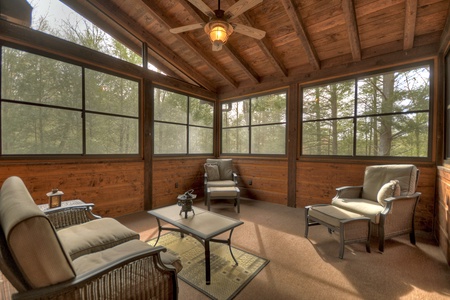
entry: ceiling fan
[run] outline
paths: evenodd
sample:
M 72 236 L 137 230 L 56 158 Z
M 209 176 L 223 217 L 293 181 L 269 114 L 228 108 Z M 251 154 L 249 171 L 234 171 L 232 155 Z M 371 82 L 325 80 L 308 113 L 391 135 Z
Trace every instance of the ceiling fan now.
M 219 51 L 226 42 L 228 38 L 234 31 L 247 36 L 258 39 L 262 39 L 266 33 L 264 31 L 251 27 L 240 24 L 228 22 L 230 21 L 263 1 L 264 0 L 240 0 L 234 4 L 225 11 L 220 8 L 220 0 L 218 0 L 218 9 L 214 11 L 201 0 L 187 0 L 210 18 L 208 23 L 201 23 L 188 25 L 170 29 L 170 33 L 181 33 L 187 31 L 203 28 L 208 35 L 212 43 L 212 51 Z

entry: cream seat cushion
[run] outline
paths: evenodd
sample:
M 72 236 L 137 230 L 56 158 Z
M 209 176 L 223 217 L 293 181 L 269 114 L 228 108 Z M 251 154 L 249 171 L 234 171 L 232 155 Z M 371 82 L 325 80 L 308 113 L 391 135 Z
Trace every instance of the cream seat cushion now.
M 109 218 L 103 218 L 69 227 L 59 230 L 57 233 L 64 247 L 73 260 L 81 256 L 110 248 L 122 243 L 135 239 L 139 240 L 139 234 L 123 225 L 115 219 Z
M 73 262 L 77 275 L 83 274 L 92 270 L 106 265 L 111 262 L 133 254 L 152 249 L 153 247 L 139 240 L 132 240 L 127 242 L 105 250 L 100 252 L 91 253 L 80 257 L 74 260 Z M 182 265 L 180 259 L 169 253 L 165 252 L 160 252 L 161 258 L 164 265 L 175 269 L 177 273 L 182 270 Z
M 370 218 L 372 223 L 378 224 L 380 220 L 380 215 L 384 208 L 381 204 L 376 201 L 369 200 L 360 198 L 336 198 L 332 200 L 332 205 L 346 210 L 352 212 L 363 215 Z

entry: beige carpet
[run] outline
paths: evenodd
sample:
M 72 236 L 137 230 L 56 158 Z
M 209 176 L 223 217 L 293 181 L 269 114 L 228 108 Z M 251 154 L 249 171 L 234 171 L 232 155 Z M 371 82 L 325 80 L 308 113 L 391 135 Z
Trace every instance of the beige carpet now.
M 337 300 L 344 299 L 385 300 L 398 299 L 450 299 L 450 268 L 431 233 L 417 232 L 417 245 L 410 245 L 408 235 L 387 240 L 384 254 L 377 252 L 377 239 L 371 241 L 372 253 L 366 253 L 363 243 L 346 246 L 344 259 L 338 259 L 339 244 L 335 235 L 330 235 L 323 226 L 311 227 L 308 240 L 304 238 L 304 208 L 291 208 L 284 205 L 241 199 L 241 213 L 237 215 L 232 204 L 225 202 L 215 201 L 211 207 L 211 211 L 244 221 L 233 233 L 233 246 L 258 256 L 271 260 L 233 300 L 256 299 L 260 300 L 273 299 L 293 300 L 302 299 L 328 299 Z M 123 224 L 140 233 L 142 240 L 148 240 L 157 236 L 157 223 L 154 217 L 144 211 L 118 218 Z M 208 300 L 207 296 L 183 281 L 179 280 L 179 300 Z M 194 205 L 204 209 L 203 199 L 199 199 Z
M 238 262 L 237 267 L 231 256 L 228 245 L 225 244 L 210 242 L 211 260 L 211 284 L 206 286 L 205 279 L 205 261 L 204 248 L 200 242 L 191 236 L 186 236 L 182 239 L 179 233 L 171 232 L 161 236 L 157 245 L 166 247 L 170 253 L 180 258 L 184 267 L 178 275 L 179 278 L 211 298 L 221 300 L 232 299 L 260 272 L 269 261 L 236 248 L 232 247 L 233 254 Z M 148 244 L 154 245 L 155 239 L 151 239 Z
M 344 259 L 338 259 L 339 243 L 336 235 L 330 235 L 325 227 L 317 226 L 310 228 L 309 239 L 304 239 L 304 209 L 287 207 L 283 205 L 245 199 L 241 199 L 241 213 L 237 215 L 232 204 L 225 201 L 215 201 L 211 206 L 211 211 L 241 220 L 245 223 L 234 230 L 232 245 L 255 255 L 269 259 L 270 263 L 236 296 L 234 300 L 256 299 L 260 300 L 273 299 L 294 300 L 301 299 L 330 299 L 335 300 L 346 299 L 388 299 L 450 299 L 450 270 L 441 251 L 429 233 L 417 232 L 417 245 L 410 245 L 408 234 L 387 241 L 383 255 L 377 251 L 377 239 L 372 239 L 371 244 L 372 253 L 366 253 L 364 243 L 349 244 L 345 249 Z M 141 234 L 141 239 L 146 240 L 156 237 L 158 232 L 156 219 L 145 212 L 141 212 L 117 219 Z M 179 300 L 207 300 L 208 297 L 179 279 Z M 196 201 L 195 205 L 204 209 L 203 199 Z

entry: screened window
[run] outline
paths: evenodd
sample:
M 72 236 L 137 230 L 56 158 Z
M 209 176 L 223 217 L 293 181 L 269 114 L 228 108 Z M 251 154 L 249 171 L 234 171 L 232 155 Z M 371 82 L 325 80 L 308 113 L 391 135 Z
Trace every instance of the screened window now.
M 222 116 L 222 153 L 227 154 L 286 154 L 286 92 L 271 94 L 233 102 L 223 103 L 221 112 Z
M 30 53 L 2 46 L 1 101 L 1 155 L 39 155 L 70 154 L 82 155 L 89 154 L 139 154 L 139 82 L 111 75 Z
M 32 19 L 32 28 L 60 38 L 89 48 L 120 59 L 137 65 L 142 66 L 142 60 L 141 56 L 142 50 L 142 42 L 125 30 L 121 30 L 120 35 L 122 39 L 120 42 L 102 29 L 95 25 L 60 1 L 58 0 L 28 0 L 33 8 Z
M 163 89 L 155 88 L 154 91 L 154 154 L 176 154 L 180 155 L 193 154 L 213 154 L 213 145 L 214 103 Z
M 371 75 L 318 86 L 307 87 L 303 89 L 302 146 L 302 155 L 308 155 L 367 156 L 421 157 L 428 157 L 429 153 L 430 111 L 430 65 L 425 65 Z

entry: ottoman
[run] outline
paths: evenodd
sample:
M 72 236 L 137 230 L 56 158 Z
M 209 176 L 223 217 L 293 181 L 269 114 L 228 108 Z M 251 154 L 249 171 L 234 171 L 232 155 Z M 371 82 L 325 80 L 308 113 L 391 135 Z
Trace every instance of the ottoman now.
M 307 239 L 309 226 L 320 225 L 325 225 L 330 233 L 334 231 L 338 232 L 340 236 L 340 243 L 339 258 L 343 258 L 345 245 L 358 242 L 365 242 L 366 246 L 366 251 L 370 254 L 370 233 L 371 227 L 370 218 L 327 204 L 318 204 L 305 207 L 305 236 Z
M 207 195 L 206 195 L 208 211 L 210 210 L 210 208 L 211 200 L 216 199 L 235 199 L 234 206 L 237 206 L 237 212 L 240 213 L 240 191 L 238 187 L 208 187 L 207 190 Z

